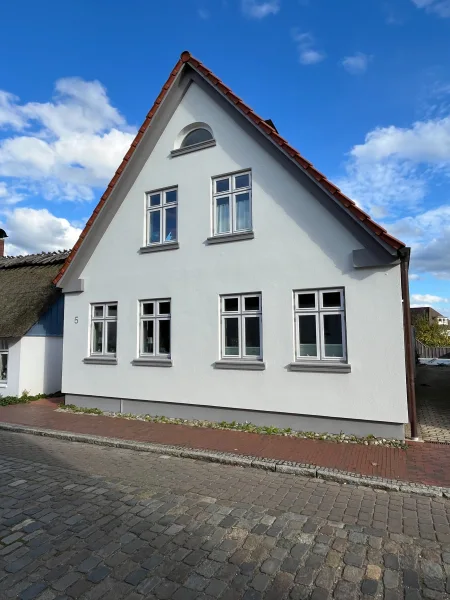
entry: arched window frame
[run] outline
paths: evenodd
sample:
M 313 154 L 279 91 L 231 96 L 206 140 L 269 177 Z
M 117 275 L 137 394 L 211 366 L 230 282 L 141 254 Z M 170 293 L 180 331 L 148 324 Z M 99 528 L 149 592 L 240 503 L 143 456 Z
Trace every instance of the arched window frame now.
M 196 122 L 190 124 L 182 129 L 179 133 L 175 141 L 174 147 L 171 153 L 172 157 L 208 148 L 216 145 L 216 141 L 211 127 L 207 123 L 201 122 Z M 198 129 L 205 129 L 211 134 L 212 138 L 196 144 L 191 145 L 186 147 L 182 147 L 182 144 L 188 135 Z

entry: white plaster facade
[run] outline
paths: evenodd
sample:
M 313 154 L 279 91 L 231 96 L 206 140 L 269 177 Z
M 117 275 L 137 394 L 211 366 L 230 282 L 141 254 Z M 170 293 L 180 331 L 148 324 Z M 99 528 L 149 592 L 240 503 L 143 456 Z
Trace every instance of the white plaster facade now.
M 62 337 L 25 336 L 20 339 L 9 342 L 8 353 L 8 378 L 6 384 L 0 384 L 0 394 L 4 396 L 20 396 L 26 390 L 30 395 L 51 394 L 60 391 L 61 387 L 62 365 L 62 351 L 63 341 Z
M 270 415 L 269 422 L 277 422 L 276 414 L 287 414 L 290 422 L 295 415 L 352 420 L 345 427 L 337 420 L 336 430 L 362 431 L 355 423 L 367 423 L 366 433 L 378 431 L 374 421 L 397 425 L 407 422 L 407 411 L 400 266 L 354 269 L 351 254 L 374 240 L 349 218 L 348 225 L 330 208 L 333 202 L 287 164 L 287 160 L 254 135 L 200 83 L 192 82 L 167 122 L 156 127 L 140 145 L 135 160 L 108 201 L 117 208 L 108 215 L 108 202 L 100 216 L 98 228 L 89 235 L 72 268 L 61 283 L 66 293 L 76 277 L 83 280 L 84 292 L 65 294 L 65 311 L 62 391 L 80 405 L 112 406 L 119 411 L 125 400 L 146 402 L 126 403 L 126 411 L 167 414 L 167 404 L 178 403 L 172 413 L 187 414 L 183 407 L 211 407 L 243 410 L 247 419 L 250 411 Z M 293 290 L 344 287 L 346 303 L 346 328 L 350 373 L 294 372 L 287 368 L 294 360 Z M 262 337 L 264 370 L 218 370 L 213 365 L 220 357 L 219 295 L 260 291 L 262 295 Z M 212 221 L 211 177 L 249 169 L 252 173 L 252 215 L 254 239 L 210 245 L 204 242 L 211 235 Z M 138 355 L 138 300 L 170 297 L 172 304 L 172 368 L 138 367 L 131 363 Z M 138 249 L 145 245 L 145 210 L 146 192 L 172 186 L 178 186 L 178 250 L 140 254 Z M 85 364 L 82 360 L 89 355 L 90 304 L 100 302 L 118 302 L 117 365 Z M 207 122 L 214 134 L 216 146 L 172 158 L 170 154 L 182 130 L 194 122 Z M 156 141 L 158 127 L 163 132 Z

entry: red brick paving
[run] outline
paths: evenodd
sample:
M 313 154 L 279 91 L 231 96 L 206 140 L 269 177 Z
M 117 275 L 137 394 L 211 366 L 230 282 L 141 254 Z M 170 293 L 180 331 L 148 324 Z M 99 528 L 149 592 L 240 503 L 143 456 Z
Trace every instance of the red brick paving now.
M 137 441 L 186 446 L 192 448 L 233 452 L 239 454 L 293 461 L 366 475 L 450 487 L 450 444 L 410 443 L 407 450 L 386 447 L 336 443 L 232 431 L 208 429 L 121 419 L 104 416 L 94 416 L 59 412 L 55 410 L 62 399 L 42 399 L 28 404 L 0 407 L 0 422 L 5 422 L 50 429 Z

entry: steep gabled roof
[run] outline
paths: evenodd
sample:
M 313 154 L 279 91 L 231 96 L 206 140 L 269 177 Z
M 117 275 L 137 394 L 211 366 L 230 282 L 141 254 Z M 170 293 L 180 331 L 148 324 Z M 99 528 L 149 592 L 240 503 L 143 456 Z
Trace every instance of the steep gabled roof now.
M 308 174 L 316 183 L 330 194 L 359 222 L 387 245 L 396 250 L 404 248 L 405 244 L 391 235 L 382 227 L 374 221 L 349 198 L 342 193 L 339 188 L 332 183 L 283 138 L 278 133 L 270 120 L 266 120 L 259 116 L 216 76 L 198 60 L 193 57 L 189 52 L 185 51 L 181 55 L 180 59 L 175 66 L 139 130 L 123 160 L 105 191 L 64 264 L 54 281 L 55 284 L 60 280 L 75 257 L 80 247 L 96 219 L 115 187 L 127 165 L 151 123 L 162 102 L 185 65 L 188 65 L 224 96 L 264 134 L 286 154 L 294 160 L 302 170 Z
M 45 253 L 24 256 L 0 257 L 0 338 L 12 338 L 21 337 L 38 321 L 41 316 L 53 303 L 62 292 L 53 285 L 53 280 L 69 255 L 69 251 Z

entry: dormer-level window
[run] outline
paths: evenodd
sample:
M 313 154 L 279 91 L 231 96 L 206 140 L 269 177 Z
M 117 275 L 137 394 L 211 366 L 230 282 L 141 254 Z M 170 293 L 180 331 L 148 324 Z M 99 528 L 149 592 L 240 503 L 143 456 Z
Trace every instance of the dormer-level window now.
M 178 192 L 177 188 L 170 188 L 170 189 L 154 191 L 147 194 L 147 244 L 151 246 L 156 245 L 172 244 L 177 241 L 177 218 Z
M 192 131 L 186 135 L 182 142 L 180 147 L 183 148 L 194 146 L 213 139 L 211 132 L 204 128 L 197 128 Z
M 213 236 L 222 236 L 251 231 L 252 227 L 251 187 L 251 172 L 247 171 L 224 176 L 217 177 L 213 179 L 213 205 L 214 219 Z

